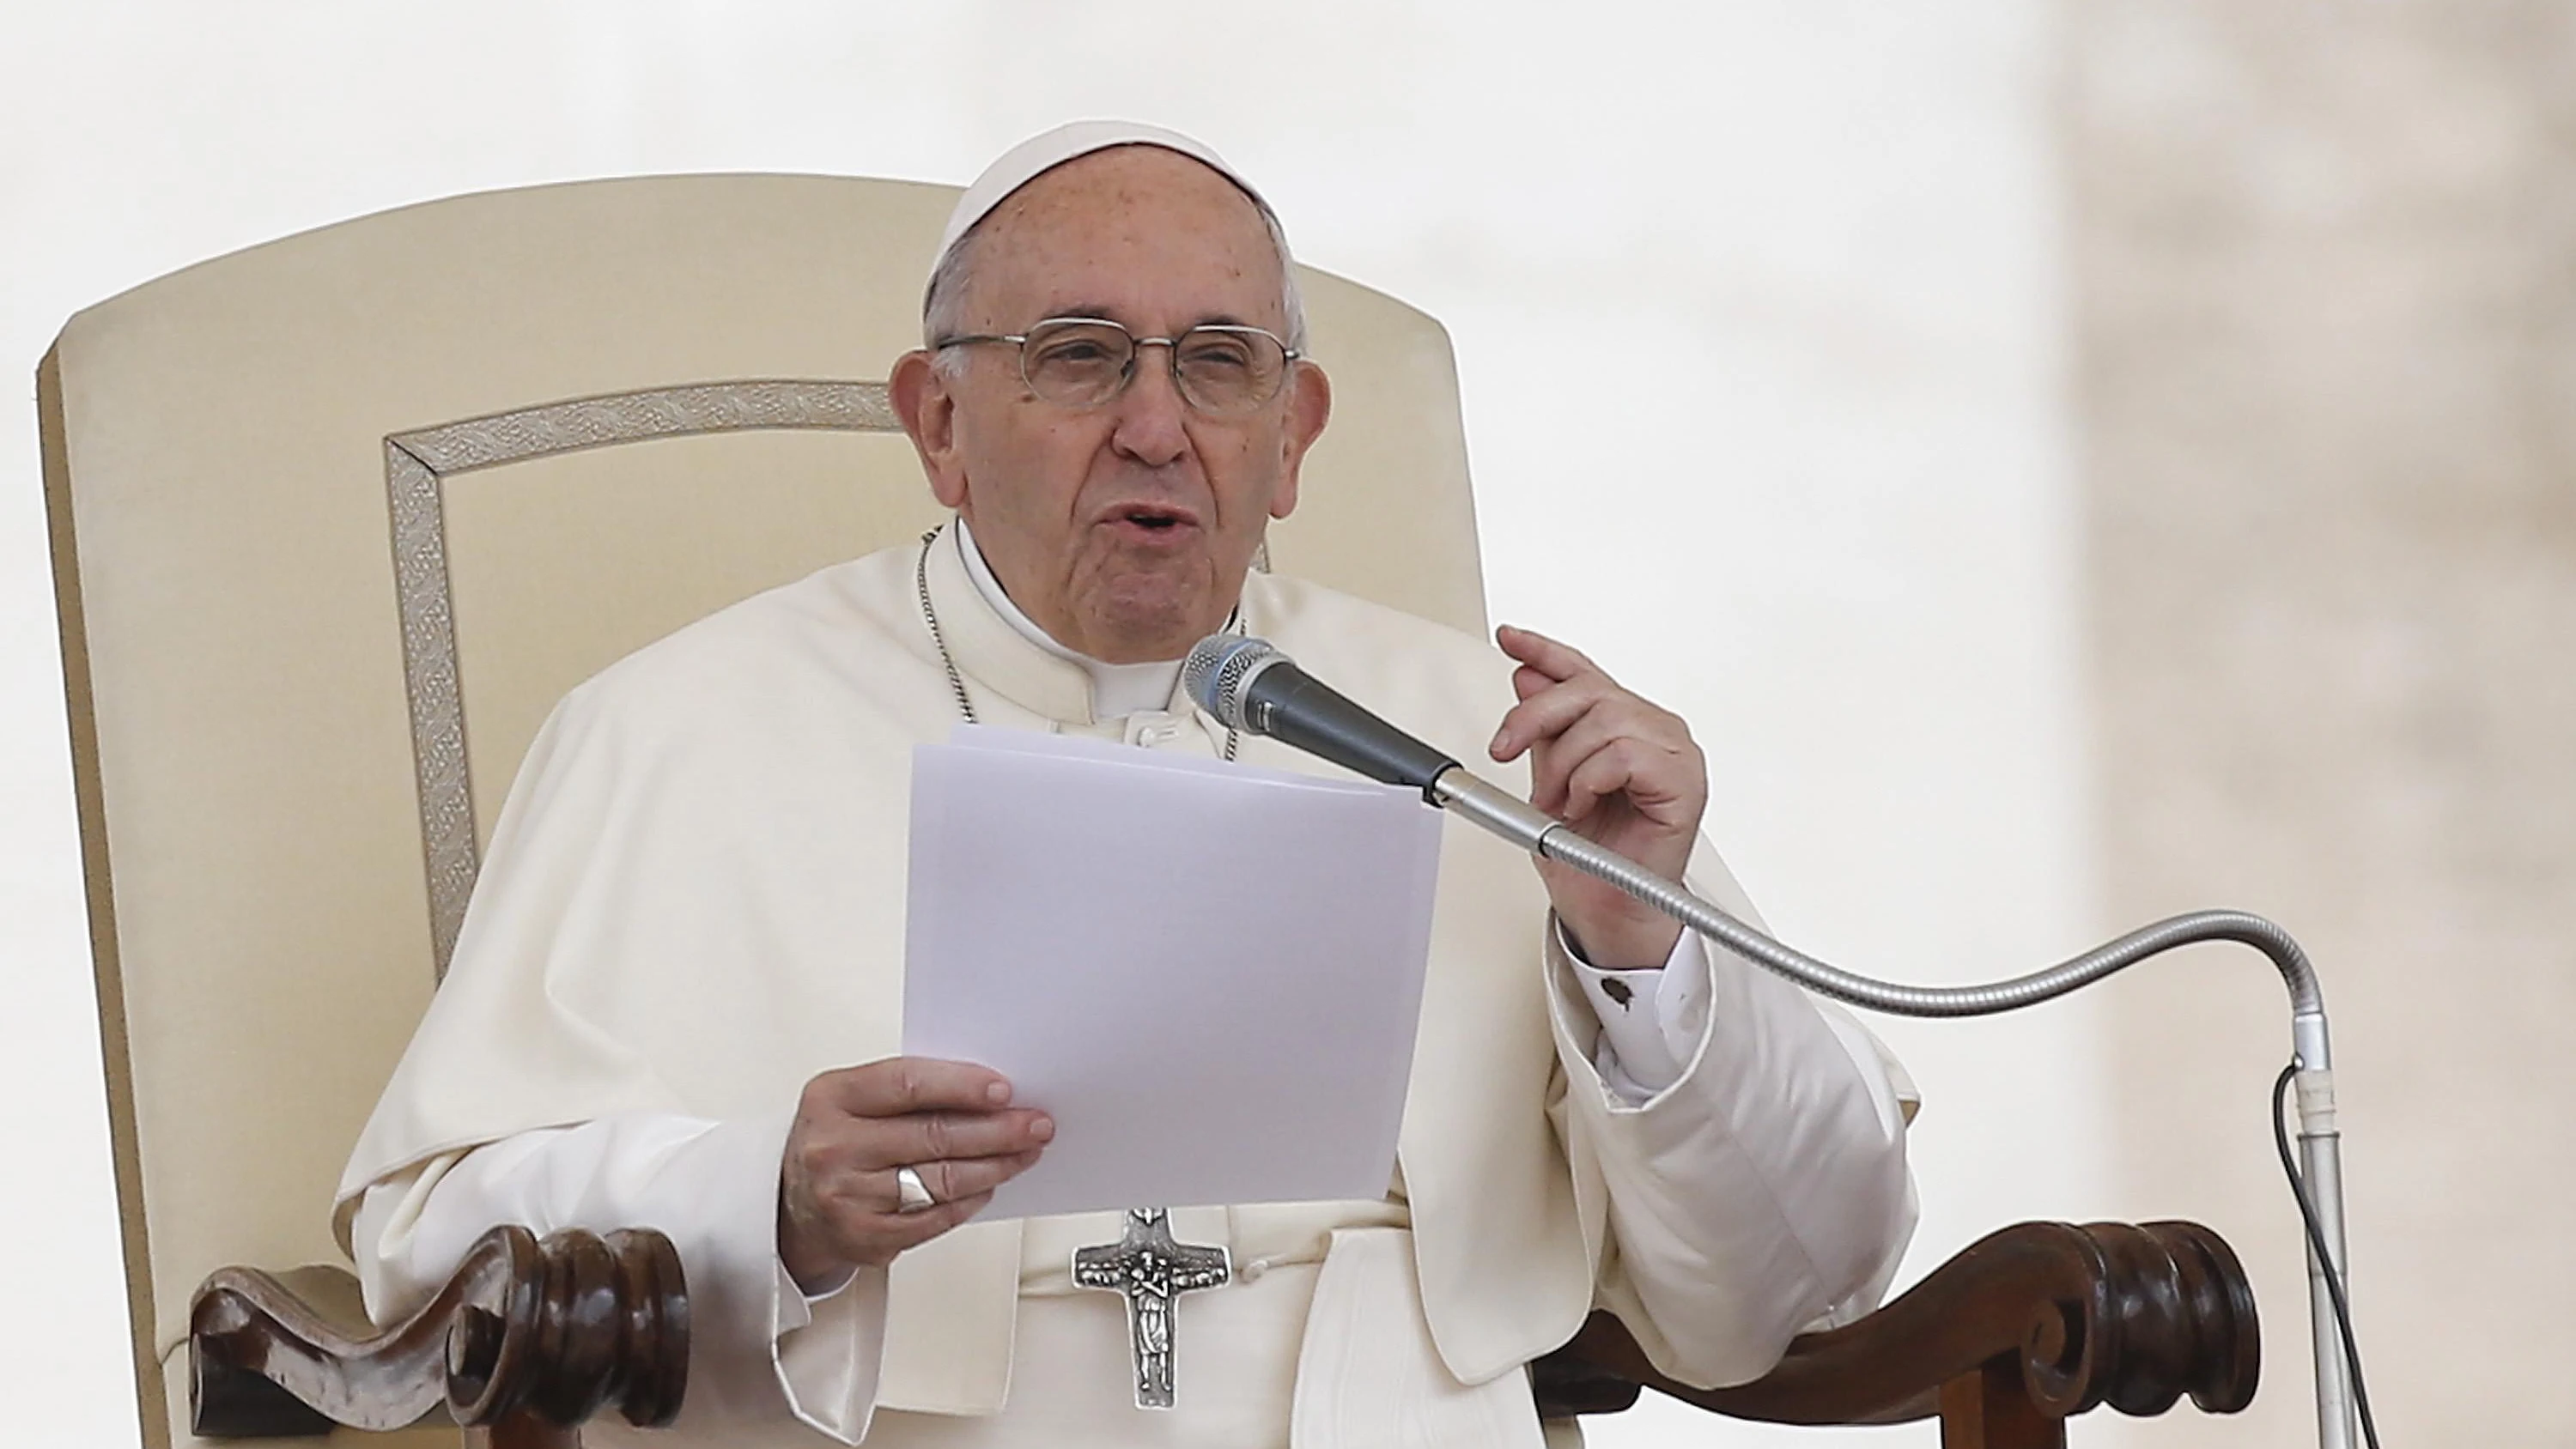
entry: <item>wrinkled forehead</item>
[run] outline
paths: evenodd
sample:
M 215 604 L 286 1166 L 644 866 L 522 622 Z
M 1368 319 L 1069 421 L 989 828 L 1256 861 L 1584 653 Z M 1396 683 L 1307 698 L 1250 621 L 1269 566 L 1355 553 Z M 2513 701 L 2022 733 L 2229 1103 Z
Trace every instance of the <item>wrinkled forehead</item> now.
M 1280 327 L 1281 258 L 1257 202 L 1229 178 L 1191 158 L 1143 145 L 1088 154 L 1036 176 L 993 209 L 973 230 L 972 301 L 960 301 L 978 315 L 997 307 L 1015 326 L 1029 307 L 1064 314 L 1066 309 L 1152 328 L 1221 320 Z

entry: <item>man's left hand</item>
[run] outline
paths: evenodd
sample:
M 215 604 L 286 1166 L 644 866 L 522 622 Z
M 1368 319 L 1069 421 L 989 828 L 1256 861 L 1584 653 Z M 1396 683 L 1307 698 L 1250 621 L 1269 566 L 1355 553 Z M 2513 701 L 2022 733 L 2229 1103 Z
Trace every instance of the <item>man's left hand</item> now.
M 1505 715 L 1489 751 L 1499 763 L 1531 753 L 1532 802 L 1588 838 L 1678 881 L 1689 861 L 1707 799 L 1706 763 L 1682 719 L 1627 691 L 1583 654 L 1544 635 L 1504 625 L 1495 635 L 1501 649 L 1521 664 L 1512 681 L 1521 702 Z M 1608 969 L 1659 967 L 1679 939 L 1680 923 L 1603 882 L 1562 865 L 1541 861 L 1538 867 L 1561 923 L 1593 966 Z

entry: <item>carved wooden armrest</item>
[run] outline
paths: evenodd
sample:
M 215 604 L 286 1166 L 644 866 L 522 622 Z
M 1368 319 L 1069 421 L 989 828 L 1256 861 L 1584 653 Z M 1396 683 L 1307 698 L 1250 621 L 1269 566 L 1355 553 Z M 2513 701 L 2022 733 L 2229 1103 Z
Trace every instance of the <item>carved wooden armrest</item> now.
M 1901 1296 L 1854 1324 L 1796 1338 L 1779 1365 L 1754 1383 L 1716 1390 L 1693 1389 L 1659 1375 L 1618 1319 L 1597 1311 L 1573 1341 L 1533 1367 L 1543 1413 L 1602 1412 L 1627 1407 L 1642 1385 L 1731 1417 L 1806 1425 L 1892 1423 L 1939 1415 L 1946 1449 L 2053 1449 L 2064 1444 L 2064 1419 L 2106 1402 L 2130 1415 L 2160 1415 L 2186 1393 L 2207 1413 L 2237 1413 L 2253 1399 L 2259 1368 L 2259 1336 L 2251 1285 L 2231 1249 L 2209 1229 L 2184 1221 L 2141 1225 L 2028 1223 L 2006 1228 L 1969 1247 Z
M 293 1437 L 326 1434 L 333 1424 L 378 1431 L 406 1427 L 443 1406 L 461 1426 L 489 1430 L 492 1445 L 576 1444 L 578 1424 L 609 1407 L 640 1427 L 667 1424 L 678 1412 L 686 1385 L 689 1324 L 682 1264 L 668 1240 L 656 1231 L 560 1232 L 540 1242 L 525 1228 L 500 1226 L 479 1240 L 430 1302 L 402 1323 L 377 1333 L 366 1323 L 350 1275 L 335 1269 L 303 1269 L 287 1276 L 231 1267 L 212 1274 L 194 1296 L 191 1321 L 191 1400 L 195 1433 L 205 1437 Z

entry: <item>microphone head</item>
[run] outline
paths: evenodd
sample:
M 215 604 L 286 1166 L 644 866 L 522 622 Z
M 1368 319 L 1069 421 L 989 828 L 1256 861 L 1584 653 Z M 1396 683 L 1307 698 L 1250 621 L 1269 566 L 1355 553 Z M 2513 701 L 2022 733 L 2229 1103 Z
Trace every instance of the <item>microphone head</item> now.
M 1244 716 L 1243 691 L 1253 677 L 1271 663 L 1284 662 L 1286 656 L 1265 640 L 1250 636 L 1219 634 L 1207 636 L 1191 649 L 1182 666 L 1181 681 L 1184 691 L 1203 709 L 1227 727 L 1261 732 Z

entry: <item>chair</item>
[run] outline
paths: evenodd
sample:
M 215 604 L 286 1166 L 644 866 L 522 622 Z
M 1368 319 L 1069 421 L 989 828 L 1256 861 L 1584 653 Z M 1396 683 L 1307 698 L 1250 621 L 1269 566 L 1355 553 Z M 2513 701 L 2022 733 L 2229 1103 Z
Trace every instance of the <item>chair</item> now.
M 953 190 L 826 177 L 731 175 L 601 181 L 459 197 L 332 226 L 194 266 L 75 316 L 39 369 L 41 431 L 142 1417 L 150 1446 L 448 1419 L 390 1442 L 564 1443 L 593 1411 L 666 1418 L 683 1387 L 687 1296 L 668 1245 L 649 1232 L 547 1242 L 496 1231 L 420 1318 L 377 1336 L 356 1314 L 326 1216 L 340 1164 L 444 969 L 486 835 L 521 754 L 555 698 L 608 661 L 714 608 L 921 529 L 937 516 L 876 379 L 916 334 L 920 276 Z M 2008 1228 L 1862 1324 L 1806 1339 L 1760 1384 L 1707 1394 L 1664 1383 L 1606 1316 L 1535 1375 L 1545 1403 L 1604 1411 L 1648 1384 L 1747 1417 L 1842 1423 L 1942 1414 L 1948 1444 L 2056 1444 L 2063 1417 L 2101 1402 L 2157 1413 L 2186 1391 L 2213 1411 L 2240 1408 L 2253 1389 L 2256 1320 L 2241 1268 L 2204 1228 Z M 1452 355 L 1437 323 L 1385 295 L 1307 271 L 1315 350 L 1336 372 L 1336 421 L 1310 461 L 1300 512 L 1272 536 L 1277 567 L 1473 630 L 1484 617 Z

